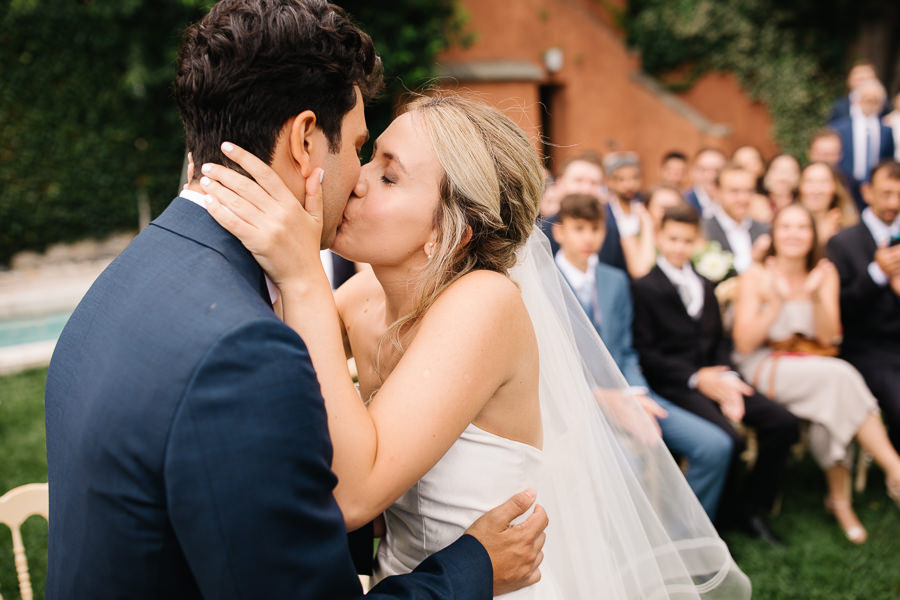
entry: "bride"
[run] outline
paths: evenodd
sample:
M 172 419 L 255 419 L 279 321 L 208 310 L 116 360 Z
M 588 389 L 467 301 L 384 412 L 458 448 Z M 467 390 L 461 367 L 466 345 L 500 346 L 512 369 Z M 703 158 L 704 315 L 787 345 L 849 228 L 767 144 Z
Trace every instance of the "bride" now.
M 543 184 L 540 161 L 526 134 L 496 109 L 454 96 L 416 99 L 378 138 L 372 160 L 362 168 L 332 248 L 347 259 L 372 265 L 332 293 L 318 257 L 322 209 L 321 180 L 334 174 L 317 171 L 309 178 L 303 207 L 265 163 L 230 143 L 222 149 L 260 184 L 218 165 L 203 165 L 208 212 L 251 251 L 281 291 L 280 315 L 307 344 L 325 399 L 334 451 L 333 468 L 339 479 L 335 495 L 351 531 L 383 513 L 388 530 L 378 549 L 377 578 L 410 571 L 425 557 L 456 539 L 479 515 L 526 486 L 535 489 L 550 518 L 541 581 L 506 598 L 744 598 L 750 595 L 750 583 L 736 566 L 645 415 L 627 395 L 626 385 L 579 305 L 557 273 L 545 239 L 534 226 Z M 359 390 L 355 389 L 346 363 L 352 355 L 358 368 Z

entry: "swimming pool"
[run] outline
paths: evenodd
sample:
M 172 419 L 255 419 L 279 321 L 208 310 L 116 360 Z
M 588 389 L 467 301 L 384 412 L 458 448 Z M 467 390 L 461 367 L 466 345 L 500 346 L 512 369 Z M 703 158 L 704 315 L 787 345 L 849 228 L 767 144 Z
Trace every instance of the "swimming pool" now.
M 0 348 L 56 340 L 71 315 L 72 310 L 36 315 L 10 317 L 9 319 L 0 320 Z

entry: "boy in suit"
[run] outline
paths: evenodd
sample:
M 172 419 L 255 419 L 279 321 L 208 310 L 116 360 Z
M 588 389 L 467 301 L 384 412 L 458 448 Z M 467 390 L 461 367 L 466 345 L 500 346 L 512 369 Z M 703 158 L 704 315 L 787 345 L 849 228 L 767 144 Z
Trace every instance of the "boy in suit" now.
M 632 341 L 632 324 L 633 310 L 628 276 L 621 270 L 600 262 L 596 256 L 606 234 L 605 212 L 595 196 L 584 194 L 572 194 L 563 198 L 552 233 L 561 247 L 555 257 L 556 264 L 572 288 L 634 394 L 651 417 L 657 420 L 664 442 L 673 452 L 686 456 L 689 463 L 686 479 L 710 518 L 714 519 L 719 500 L 731 460 L 732 440 L 716 426 L 666 400 L 651 390 L 641 372 Z
M 863 184 L 862 191 L 868 206 L 862 213 L 860 222 L 831 238 L 826 247 L 827 255 L 837 268 L 841 283 L 840 299 L 843 330 L 842 356 L 859 370 L 879 402 L 893 445 L 900 451 L 900 162 L 886 161 L 876 167 L 872 175 L 871 183 Z
M 349 599 L 363 596 L 350 556 L 343 516 L 332 494 L 337 479 L 331 469 L 332 447 L 318 382 L 305 343 L 273 314 L 273 295 L 263 271 L 240 242 L 215 223 L 204 208 L 202 187 L 196 179 L 100 276 L 74 312 L 60 338 L 50 366 L 45 399 L 51 525 L 46 598 L 200 599 L 276 598 Z M 175 89 L 190 149 L 198 163 L 223 162 L 220 143 L 229 139 L 265 158 L 300 199 L 328 168 L 322 189 L 324 207 L 321 246 L 330 244 L 360 169 L 357 153 L 367 136 L 362 102 L 381 85 L 380 63 L 370 38 L 350 23 L 340 9 L 322 0 L 223 0 L 186 33 L 179 57 Z M 412 574 L 383 580 L 369 596 L 375 598 L 489 598 L 534 581 L 545 517 L 508 527 L 529 504 L 524 493 L 478 520 L 458 541 L 427 559 Z
M 680 206 L 666 209 L 657 239 L 660 255 L 651 273 L 633 283 L 635 307 L 634 326 L 634 342 L 644 374 L 651 387 L 672 402 L 714 424 L 731 437 L 734 444 L 733 467 L 722 501 L 719 522 L 722 527 L 737 526 L 773 544 L 781 544 L 780 540 L 769 528 L 763 516 L 771 507 L 780 485 L 791 444 L 797 440 L 798 420 L 783 407 L 767 399 L 741 380 L 731 367 L 728 344 L 724 338 L 720 313 L 711 282 L 699 276 L 692 268 L 689 260 L 699 236 L 699 219 L 693 208 Z M 759 448 L 757 460 L 742 489 L 737 490 L 735 474 L 739 455 L 746 444 L 731 422 L 740 422 L 756 429 Z

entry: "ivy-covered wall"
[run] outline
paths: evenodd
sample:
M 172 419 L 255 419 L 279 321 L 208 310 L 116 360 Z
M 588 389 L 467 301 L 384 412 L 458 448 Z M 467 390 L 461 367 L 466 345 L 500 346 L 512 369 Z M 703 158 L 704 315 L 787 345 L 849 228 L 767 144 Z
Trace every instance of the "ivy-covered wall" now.
M 659 78 L 674 90 L 689 88 L 701 74 L 711 70 L 732 71 L 749 94 L 767 105 L 774 119 L 775 137 L 784 151 L 802 156 L 814 131 L 824 125 L 828 111 L 834 99 L 844 93 L 845 73 L 852 59 L 851 43 L 858 33 L 858 12 L 863 3 L 846 0 L 795 0 L 789 3 L 771 0 L 631 0 L 623 19 L 629 45 L 640 51 L 644 70 Z
M 177 189 L 184 151 L 183 134 L 171 92 L 175 58 L 182 30 L 214 4 L 208 0 L 0 0 L 0 267 L 20 250 L 42 250 L 49 244 L 137 228 L 139 197 L 148 199 L 154 217 L 168 204 Z M 369 114 L 371 132 L 381 132 L 390 118 L 395 92 L 415 88 L 431 77 L 435 57 L 461 22 L 451 0 L 402 0 L 385 4 L 353 0 L 339 2 L 373 38 L 384 61 L 390 92 Z

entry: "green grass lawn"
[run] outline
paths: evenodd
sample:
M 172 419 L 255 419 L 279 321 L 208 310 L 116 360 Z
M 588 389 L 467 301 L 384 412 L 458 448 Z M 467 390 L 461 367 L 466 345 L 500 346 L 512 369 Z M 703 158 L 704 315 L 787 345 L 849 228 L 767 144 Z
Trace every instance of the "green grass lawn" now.
M 869 533 L 869 541 L 861 547 L 851 545 L 821 505 L 825 491 L 824 478 L 814 463 L 808 458 L 790 466 L 780 515 L 771 519 L 772 526 L 790 544 L 785 549 L 773 549 L 758 541 L 736 534 L 728 539 L 737 562 L 753 581 L 755 600 L 887 600 L 900 598 L 900 511 L 886 496 L 881 471 L 871 468 L 867 491 L 855 497 L 855 506 Z M 36 370 L 0 380 L 0 493 L 23 483 L 46 481 L 43 405 L 43 392 L 46 370 Z M 32 518 L 25 526 L 25 538 L 36 598 L 42 598 L 46 566 L 46 526 L 41 518 Z M 5 600 L 19 598 L 8 531 L 0 525 L 0 592 Z

